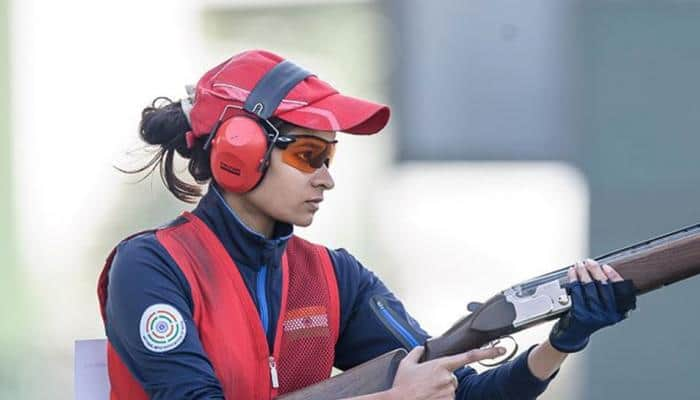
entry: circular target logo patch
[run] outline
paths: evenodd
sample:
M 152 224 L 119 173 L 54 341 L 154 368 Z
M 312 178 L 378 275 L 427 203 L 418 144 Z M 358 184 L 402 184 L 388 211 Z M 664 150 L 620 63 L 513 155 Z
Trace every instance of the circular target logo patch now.
M 140 323 L 140 333 L 143 344 L 148 349 L 155 352 L 164 352 L 175 348 L 183 342 L 186 335 L 186 324 L 181 314 L 173 306 L 166 304 L 154 304 L 147 308 L 142 315 Z

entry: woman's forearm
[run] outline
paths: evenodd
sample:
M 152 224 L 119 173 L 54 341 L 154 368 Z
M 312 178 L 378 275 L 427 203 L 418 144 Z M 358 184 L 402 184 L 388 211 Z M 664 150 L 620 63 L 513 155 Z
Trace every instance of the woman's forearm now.
M 534 376 L 544 381 L 553 375 L 559 368 L 568 355 L 555 349 L 547 340 L 533 349 L 528 356 L 528 366 Z

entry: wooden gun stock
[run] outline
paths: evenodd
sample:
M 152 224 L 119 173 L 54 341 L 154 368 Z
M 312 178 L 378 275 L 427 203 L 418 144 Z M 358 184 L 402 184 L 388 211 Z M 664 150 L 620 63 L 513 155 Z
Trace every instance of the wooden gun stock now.
M 698 224 L 606 254 L 595 259 L 601 263 L 607 263 L 613 266 L 624 278 L 632 280 L 639 295 L 684 279 L 700 274 L 700 224 Z M 512 325 L 515 319 L 515 309 L 502 292 L 488 300 L 474 312 L 461 319 L 440 337 L 429 339 L 425 344 L 425 350 L 421 362 L 478 348 L 500 337 L 520 331 L 552 319 L 558 318 L 560 314 L 547 316 L 516 327 Z M 281 400 L 332 400 L 379 392 L 391 388 L 399 362 L 406 354 L 405 350 L 397 350 L 376 358 L 321 383 L 307 387 L 299 391 L 278 397 Z M 550 280 L 562 280 L 566 275 L 566 270 L 570 267 L 566 267 L 530 281 L 535 281 L 544 277 Z
M 632 280 L 640 295 L 687 278 L 700 274 L 700 224 L 681 230 L 609 253 L 598 258 L 601 263 L 607 263 L 614 267 L 624 278 Z
M 400 362 L 407 354 L 406 350 L 398 349 L 368 361 L 322 382 L 276 398 L 280 400 L 334 400 L 380 392 L 391 388 Z

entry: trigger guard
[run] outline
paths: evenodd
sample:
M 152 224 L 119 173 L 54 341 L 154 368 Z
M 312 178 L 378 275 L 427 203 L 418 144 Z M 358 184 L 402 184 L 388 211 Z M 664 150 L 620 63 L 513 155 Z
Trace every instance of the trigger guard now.
M 487 346 L 481 348 L 486 348 L 493 347 L 498 344 L 499 344 L 501 340 L 506 339 L 511 339 L 514 345 L 513 351 L 505 356 L 501 356 L 503 359 L 499 361 L 491 363 L 480 361 L 477 362 L 484 367 L 495 367 L 505 363 L 511 360 L 515 355 L 518 351 L 519 347 L 517 341 L 511 336 L 504 336 L 502 337 L 490 342 Z

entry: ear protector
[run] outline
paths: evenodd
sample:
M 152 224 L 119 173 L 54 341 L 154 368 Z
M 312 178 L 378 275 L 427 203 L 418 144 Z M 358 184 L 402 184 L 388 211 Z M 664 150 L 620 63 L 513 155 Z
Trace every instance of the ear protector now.
M 205 151 L 211 146 L 210 165 L 213 178 L 223 189 L 237 193 L 245 193 L 255 188 L 262 180 L 269 165 L 271 153 L 280 134 L 278 130 L 269 120 L 285 96 L 300 82 L 312 74 L 289 61 L 285 60 L 276 65 L 261 78 L 248 96 L 242 107 L 227 104 L 209 134 L 204 146 Z M 243 109 L 243 113 L 224 120 L 226 112 L 230 108 Z

